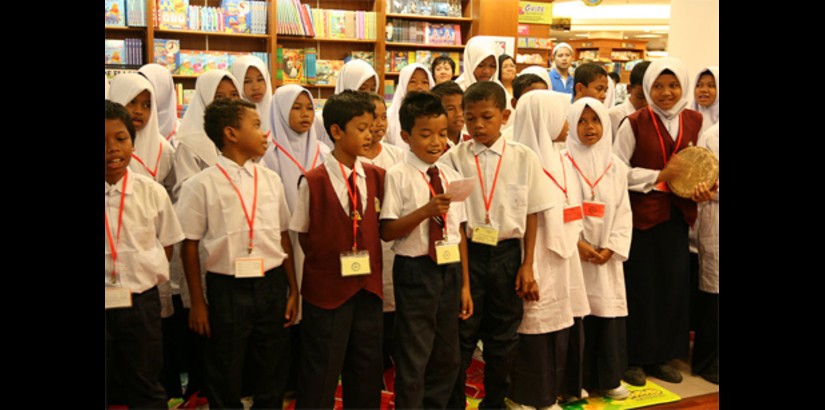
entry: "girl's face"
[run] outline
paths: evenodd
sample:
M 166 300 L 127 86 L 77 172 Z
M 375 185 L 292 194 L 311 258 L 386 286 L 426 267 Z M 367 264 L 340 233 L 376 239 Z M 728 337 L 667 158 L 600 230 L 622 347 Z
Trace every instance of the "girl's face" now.
M 603 131 L 601 122 L 599 117 L 591 107 L 586 106 L 583 111 L 578 121 L 577 128 L 577 132 L 579 139 L 584 146 L 591 146 L 598 142 L 601 139 Z
M 376 88 L 377 86 L 376 82 L 375 77 L 370 77 L 370 78 L 363 82 L 359 88 L 358 87 L 358 91 L 375 92 L 376 92 Z
M 435 67 L 434 78 L 436 84 L 452 80 L 453 75 L 453 71 L 450 65 L 446 62 L 442 62 Z
M 477 81 L 490 81 L 495 73 L 496 71 L 496 62 L 495 57 L 491 55 L 486 58 L 474 68 L 473 74 Z
M 717 93 L 716 84 L 713 75 L 709 74 L 701 75 L 696 85 L 694 98 L 699 105 L 706 108 L 711 106 L 715 102 Z
M 237 89 L 231 80 L 225 78 L 220 81 L 218 86 L 214 97 L 215 99 L 222 98 L 228 98 L 234 100 L 241 99 Z
M 243 87 L 244 89 L 244 94 L 248 99 L 249 101 L 257 104 L 261 102 L 265 94 L 266 88 L 266 83 L 263 75 L 256 67 L 250 66 L 245 74 Z
M 298 133 L 305 133 L 313 126 L 314 120 L 314 107 L 310 98 L 303 92 L 298 95 L 298 96 L 293 103 L 289 115 L 289 125 L 291 129 Z
M 388 125 L 386 110 L 386 106 L 383 101 L 374 101 L 375 105 L 375 119 L 370 128 L 370 132 L 372 136 L 372 143 L 373 145 L 381 141 L 385 135 Z
M 682 95 L 682 88 L 677 78 L 671 74 L 660 74 L 652 85 L 650 93 L 651 95 L 651 99 L 656 106 L 663 110 L 668 110 L 673 107 L 680 99 Z
M 406 92 L 416 91 L 425 91 L 429 90 L 429 80 L 426 72 L 422 69 L 419 68 L 414 70 L 414 71 L 408 82 Z
M 513 81 L 516 76 L 516 65 L 513 59 L 506 59 L 501 66 L 501 79 L 505 81 Z
M 129 112 L 136 131 L 141 131 L 147 124 L 151 116 L 151 95 L 148 90 L 144 90 L 136 96 L 130 102 L 126 104 L 126 108 Z

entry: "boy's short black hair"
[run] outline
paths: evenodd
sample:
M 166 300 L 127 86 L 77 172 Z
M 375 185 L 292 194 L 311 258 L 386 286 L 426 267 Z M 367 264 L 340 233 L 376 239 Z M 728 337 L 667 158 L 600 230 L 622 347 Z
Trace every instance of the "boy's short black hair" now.
M 607 72 L 602 65 L 594 63 L 585 63 L 576 68 L 574 75 L 574 98 L 576 94 L 575 87 L 578 84 L 582 84 L 586 87 L 592 82 L 596 80 L 599 76 L 603 76 L 607 77 Z
M 369 96 L 371 101 L 375 102 L 379 102 L 383 104 L 386 108 L 386 103 L 383 97 L 382 98 L 379 94 L 372 92 L 367 92 Z
M 442 99 L 446 96 L 453 95 L 463 95 L 464 92 L 458 84 L 454 81 L 451 80 L 440 83 L 433 88 L 429 91 L 440 99 Z
M 631 88 L 638 85 L 642 85 L 643 81 L 644 75 L 648 67 L 652 63 L 649 61 L 643 61 L 643 62 L 636 64 L 632 70 L 630 76 L 630 86 Z
M 498 66 L 499 68 L 498 73 L 498 77 L 499 81 L 502 81 L 502 72 L 501 68 L 503 64 L 504 61 L 509 60 L 507 59 L 513 60 L 514 65 L 515 63 L 515 59 L 511 56 L 505 53 L 502 54 L 498 56 Z
M 332 124 L 337 124 L 342 131 L 346 128 L 346 124 L 352 120 L 352 118 L 362 115 L 368 112 L 374 115 L 375 110 L 375 106 L 368 92 L 351 90 L 346 90 L 342 92 L 331 96 L 324 105 L 322 113 L 325 129 L 329 136 L 332 137 L 331 128 Z
M 122 105 L 107 99 L 105 101 L 105 120 L 121 120 L 127 128 L 133 145 L 136 137 L 136 130 L 132 122 L 131 117 L 127 109 Z
M 466 106 L 467 103 L 474 103 L 486 100 L 491 101 L 498 109 L 503 110 L 507 109 L 505 92 L 503 87 L 497 83 L 492 81 L 481 81 L 473 84 L 465 90 L 462 103 L 462 109 Z
M 410 92 L 405 97 L 399 110 L 399 116 L 401 128 L 404 132 L 411 133 L 416 119 L 422 117 L 437 117 L 443 115 L 446 117 L 447 113 L 442 104 L 439 97 L 430 92 Z
M 619 74 L 615 72 L 609 72 L 608 75 L 614 82 L 614 84 L 618 84 L 621 82 L 621 78 Z
M 524 73 L 526 74 L 521 74 L 516 77 L 512 84 L 513 90 L 513 96 L 517 101 L 522 96 L 525 90 L 533 84 L 540 82 L 544 84 L 549 88 L 550 85 L 546 83 L 546 81 L 536 74 L 530 73 Z
M 257 110 L 255 104 L 242 99 L 234 100 L 226 98 L 220 99 L 216 99 L 205 108 L 204 117 L 204 128 L 207 135 L 213 142 L 219 150 L 223 148 L 224 144 L 224 131 L 225 127 L 230 126 L 234 128 L 240 128 L 240 120 L 245 109 Z
M 431 66 L 431 72 L 434 77 L 435 75 L 435 70 L 437 66 L 443 63 L 447 63 L 450 65 L 453 75 L 456 69 L 456 65 L 454 61 L 446 55 L 441 54 L 432 61 Z

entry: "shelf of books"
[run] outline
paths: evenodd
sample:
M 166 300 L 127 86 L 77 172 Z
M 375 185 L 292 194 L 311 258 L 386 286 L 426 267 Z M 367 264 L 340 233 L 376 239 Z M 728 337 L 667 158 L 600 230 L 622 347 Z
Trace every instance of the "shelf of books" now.
M 266 34 L 233 33 L 231 32 L 216 32 L 193 30 L 183 30 L 161 29 L 155 29 L 153 33 L 163 35 L 169 34 L 196 35 L 219 36 L 238 38 L 246 37 L 247 38 L 268 39 L 270 36 Z
M 392 18 L 404 19 L 417 20 L 424 20 L 428 21 L 443 22 L 470 23 L 474 20 L 470 17 L 452 17 L 433 15 L 417 15 L 409 14 L 391 13 L 387 13 L 385 17 L 389 19 Z

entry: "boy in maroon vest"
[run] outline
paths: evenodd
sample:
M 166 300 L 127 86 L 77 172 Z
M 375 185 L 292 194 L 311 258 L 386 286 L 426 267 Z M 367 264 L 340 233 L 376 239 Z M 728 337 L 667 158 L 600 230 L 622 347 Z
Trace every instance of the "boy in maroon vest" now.
M 370 127 L 374 120 L 375 107 L 368 93 L 348 90 L 330 97 L 323 110 L 324 127 L 334 142 L 334 149 L 321 166 L 309 171 L 299 185 L 299 196 L 289 228 L 299 233 L 299 241 L 306 255 L 301 291 L 303 297 L 300 370 L 296 408 L 333 408 L 338 378 L 342 374 L 344 406 L 348 408 L 379 408 L 381 403 L 382 373 L 382 256 L 378 220 L 384 187 L 384 171 L 377 167 L 359 162 L 356 157 L 365 155 L 371 141 Z

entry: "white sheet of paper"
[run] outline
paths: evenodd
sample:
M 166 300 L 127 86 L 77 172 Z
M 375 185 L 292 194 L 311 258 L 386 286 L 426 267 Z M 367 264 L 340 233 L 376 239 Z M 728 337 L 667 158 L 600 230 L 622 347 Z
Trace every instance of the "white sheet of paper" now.
M 476 177 L 466 178 L 467 179 L 456 180 L 449 183 L 449 186 L 445 193 L 445 194 L 454 196 L 453 197 L 450 202 L 461 202 L 465 200 L 470 194 L 473 190 L 476 185 L 475 180 L 476 182 Z

